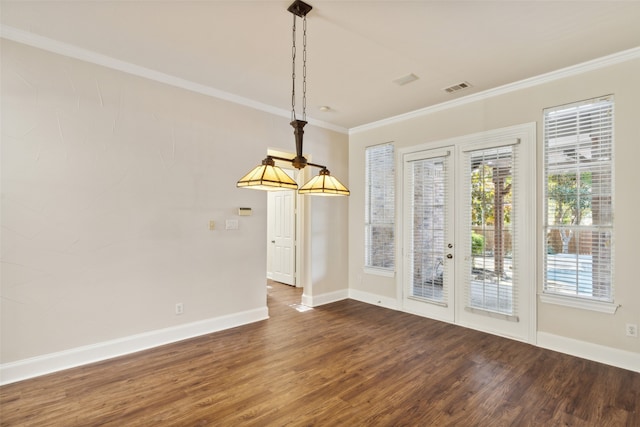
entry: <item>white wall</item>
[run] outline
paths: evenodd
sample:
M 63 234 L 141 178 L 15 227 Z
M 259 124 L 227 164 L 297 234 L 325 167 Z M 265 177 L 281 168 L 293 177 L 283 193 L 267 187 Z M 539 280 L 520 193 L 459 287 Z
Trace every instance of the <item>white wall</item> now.
M 262 160 L 270 146 L 293 151 L 294 137 L 288 119 L 87 63 L 2 39 L 2 134 L 1 363 L 7 364 L 174 327 L 242 313 L 266 313 L 266 193 L 235 188 L 236 180 Z M 347 288 L 346 241 L 325 232 L 329 222 L 346 235 L 347 200 L 331 199 L 308 201 L 311 261 L 305 261 L 307 284 L 315 295 Z M 346 181 L 348 136 L 308 125 L 305 134 L 305 152 L 314 153 L 313 161 L 329 165 L 334 173 Z M 237 219 L 241 225 L 237 231 L 224 230 L 225 219 Z M 253 217 L 239 217 L 236 213 L 238 207 L 253 207 Z M 173 308 L 178 301 L 184 304 L 184 315 L 176 316 Z M 216 221 L 216 231 L 208 231 L 209 220 Z
M 612 349 L 630 360 L 635 359 L 634 369 L 640 369 L 640 339 L 625 337 L 625 323 L 640 324 L 640 287 L 638 281 L 637 245 L 640 240 L 640 226 L 637 219 L 640 208 L 638 169 L 640 154 L 640 59 L 636 59 L 499 95 L 409 118 L 353 130 L 350 136 L 349 172 L 352 194 L 349 209 L 349 280 L 350 292 L 364 300 L 397 308 L 401 306 L 397 298 L 397 284 L 396 279 L 371 275 L 363 272 L 364 251 L 364 149 L 368 146 L 392 141 L 397 149 L 510 126 L 533 122 L 537 122 L 537 174 L 541 177 L 542 134 L 541 123 L 544 108 L 609 94 L 615 95 L 615 294 L 615 302 L 621 305 L 614 315 L 541 303 L 537 305 L 538 337 L 555 337 L 566 338 L 565 343 L 578 342 L 588 349 Z M 537 260 L 539 272 L 541 268 L 540 250 L 542 242 L 538 242 L 538 253 L 527 254 Z M 538 203 L 541 203 L 541 180 L 538 179 Z M 541 217 L 538 211 L 538 231 L 542 228 Z M 541 286 L 539 273 L 538 287 L 540 292 Z

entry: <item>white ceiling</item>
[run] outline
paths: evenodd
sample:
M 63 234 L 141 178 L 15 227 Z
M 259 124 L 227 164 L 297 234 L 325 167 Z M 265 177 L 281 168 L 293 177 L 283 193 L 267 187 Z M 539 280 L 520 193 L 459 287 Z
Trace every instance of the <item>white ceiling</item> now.
M 307 114 L 309 118 L 347 129 L 504 85 L 611 54 L 640 46 L 640 1 L 367 1 L 307 0 L 314 8 L 308 15 L 308 89 Z M 1 21 L 4 28 L 26 32 L 225 92 L 282 110 L 291 110 L 291 26 L 293 17 L 286 9 L 293 0 L 223 1 L 13 1 L 1 0 Z M 463 81 L 473 86 L 452 95 L 442 89 Z M 420 78 L 401 87 L 392 81 L 410 73 Z M 332 107 L 328 112 L 319 111 L 321 106 Z

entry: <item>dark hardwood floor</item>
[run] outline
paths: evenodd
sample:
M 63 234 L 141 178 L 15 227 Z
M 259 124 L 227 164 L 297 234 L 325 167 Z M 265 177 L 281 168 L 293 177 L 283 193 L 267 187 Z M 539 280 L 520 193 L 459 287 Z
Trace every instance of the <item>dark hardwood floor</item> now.
M 274 283 L 268 293 L 271 319 L 103 362 L 0 387 L 1 426 L 411 426 L 640 426 L 640 374 L 596 363 L 460 327 L 349 300 L 299 312 L 294 305 L 300 302 L 300 290 Z

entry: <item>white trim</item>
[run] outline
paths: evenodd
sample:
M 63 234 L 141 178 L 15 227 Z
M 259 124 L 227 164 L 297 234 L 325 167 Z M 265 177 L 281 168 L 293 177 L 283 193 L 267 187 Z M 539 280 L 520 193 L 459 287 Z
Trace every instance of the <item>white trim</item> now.
M 365 266 L 363 267 L 363 271 L 366 275 L 367 274 L 386 277 L 391 277 L 391 278 L 395 277 L 395 270 L 391 269 L 388 269 L 372 267 Z M 394 229 L 395 231 L 395 226 Z
M 469 145 L 472 147 L 489 147 L 499 145 L 504 141 L 512 140 L 513 145 L 523 142 L 524 138 L 529 138 L 525 142 L 528 144 L 536 144 L 536 122 L 529 122 L 475 133 L 422 143 L 412 146 L 398 149 L 400 166 L 402 167 L 406 158 L 411 159 L 413 154 L 419 154 L 419 152 L 426 151 L 447 155 L 451 154 L 447 147 L 462 145 Z
M 282 117 L 290 118 L 291 114 L 289 110 L 282 109 L 205 85 L 194 82 L 121 60 L 70 44 L 58 41 L 10 26 L 1 25 L 1 37 L 16 42 L 72 58 L 112 69 L 151 80 L 234 103 Z M 309 124 L 344 134 L 348 134 L 348 129 L 323 121 L 307 118 Z
M 397 299 L 383 296 L 367 292 L 354 289 L 349 289 L 349 298 L 357 301 L 382 307 L 398 311 L 402 310 L 399 303 Z
M 296 241 L 295 248 L 295 287 L 304 287 L 303 277 L 302 273 L 303 269 L 304 254 L 308 253 L 306 249 L 307 235 L 305 228 L 309 222 L 306 219 L 309 211 L 306 207 L 307 199 L 304 194 L 296 193 L 296 210 L 295 237 Z M 302 185 L 308 181 L 309 170 L 306 168 L 297 170 L 296 182 Z
M 538 346 L 544 348 L 552 350 L 593 361 L 637 372 L 640 372 L 640 353 L 627 351 L 601 345 L 560 336 L 544 332 L 538 332 L 537 337 Z
M 584 298 L 574 297 L 545 293 L 541 293 L 539 296 L 541 302 L 544 303 L 552 304 L 600 312 L 610 314 L 614 314 L 619 306 L 614 303 L 602 301 L 592 300 Z
M 156 71 L 73 45 L 55 40 L 3 24 L 0 28 L 0 37 L 44 50 L 152 80 L 231 102 L 290 119 L 290 111 L 259 102 L 208 86 Z M 348 129 L 323 121 L 307 118 L 309 124 L 341 133 L 351 135 L 426 115 L 538 85 L 632 60 L 640 58 L 640 46 L 582 63 L 484 91 L 460 98 Z
M 489 330 L 478 329 L 466 324 L 458 324 L 458 326 L 523 342 L 528 342 L 534 346 L 593 361 L 640 373 L 640 353 L 628 351 L 593 343 L 577 340 L 544 332 L 537 332 L 534 342 L 524 340 L 520 337 L 516 337 Z M 397 300 L 361 291 L 349 289 L 349 298 L 362 302 L 423 317 L 422 315 L 407 310 L 403 310 Z M 446 320 L 442 320 L 448 323 L 455 324 Z
M 453 108 L 531 87 L 595 70 L 640 58 L 640 46 L 589 61 L 564 68 L 537 76 L 515 82 L 456 99 L 420 109 L 349 129 L 349 136 L 362 132 L 382 127 Z
M 316 307 L 327 304 L 347 299 L 349 298 L 349 289 L 344 289 L 342 290 L 336 291 L 313 296 L 303 293 L 301 302 L 304 305 L 311 307 Z M 304 289 L 307 290 L 306 286 Z
M 26 359 L 0 365 L 0 385 L 3 385 L 59 371 L 125 355 L 163 345 L 223 330 L 267 319 L 269 318 L 267 306 L 260 308 L 204 320 L 177 326 L 134 335 Z

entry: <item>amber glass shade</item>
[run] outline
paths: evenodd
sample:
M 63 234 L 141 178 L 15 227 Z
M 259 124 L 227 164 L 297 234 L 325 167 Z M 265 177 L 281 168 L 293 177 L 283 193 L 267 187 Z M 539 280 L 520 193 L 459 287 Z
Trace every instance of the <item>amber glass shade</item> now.
M 309 181 L 297 191 L 301 194 L 321 195 L 330 196 L 338 196 L 340 195 L 347 196 L 351 193 L 347 188 L 334 177 L 330 175 L 329 171 L 326 169 L 322 169 L 318 175 Z
M 282 190 L 297 189 L 298 187 L 297 183 L 283 171 L 280 167 L 276 166 L 272 158 L 268 157 L 260 165 L 256 167 L 243 177 L 237 183 L 237 187 L 244 188 L 272 191 Z

